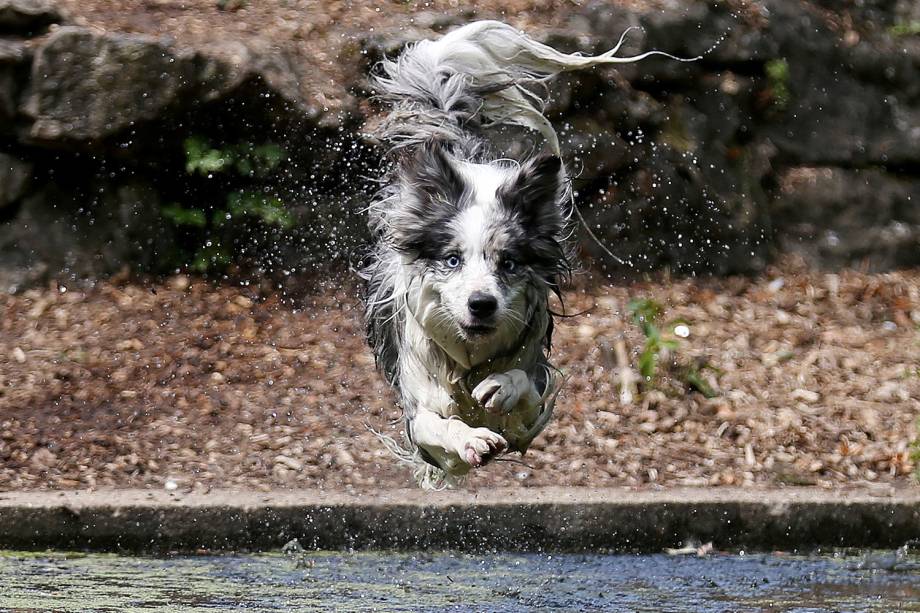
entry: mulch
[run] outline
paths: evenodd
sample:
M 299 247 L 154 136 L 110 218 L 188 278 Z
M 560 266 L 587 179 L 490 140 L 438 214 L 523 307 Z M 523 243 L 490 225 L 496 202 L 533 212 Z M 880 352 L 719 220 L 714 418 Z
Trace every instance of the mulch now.
M 473 473 L 468 486 L 732 485 L 758 487 L 793 485 L 890 487 L 913 483 L 910 447 L 920 410 L 920 270 L 876 274 L 811 272 L 789 261 L 757 278 L 654 280 L 617 284 L 582 278 L 566 295 L 567 311 L 587 313 L 559 320 L 552 360 L 569 376 L 552 423 L 523 458 L 494 463 Z M 397 434 L 399 413 L 363 342 L 360 303 L 355 288 L 315 288 L 295 299 L 253 286 L 219 285 L 181 275 L 161 280 L 108 280 L 85 286 L 60 284 L 0 297 L 0 490 L 130 487 L 205 489 L 213 487 L 369 489 L 412 485 L 407 469 L 395 463 L 366 427 Z M 623 397 L 623 380 L 634 372 L 645 339 L 626 308 L 630 299 L 653 298 L 666 308 L 661 321 L 681 321 L 690 332 L 661 363 L 660 373 L 631 399 Z M 686 384 L 682 374 L 694 366 L 716 394 L 710 399 Z M 628 365 L 616 356 L 624 349 Z

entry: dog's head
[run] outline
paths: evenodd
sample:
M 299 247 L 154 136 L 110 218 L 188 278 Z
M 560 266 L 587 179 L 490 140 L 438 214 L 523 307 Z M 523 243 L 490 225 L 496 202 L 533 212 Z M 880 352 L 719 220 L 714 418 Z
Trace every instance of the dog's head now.
M 416 311 L 425 310 L 424 325 L 467 345 L 492 344 L 498 339 L 514 340 L 525 327 L 538 301 L 544 306 L 547 290 L 556 290 L 561 276 L 568 273 L 569 261 L 563 245 L 568 218 L 560 158 L 546 154 L 519 165 L 503 162 L 477 164 L 454 159 L 441 147 L 435 144 L 421 148 L 401 169 L 401 201 L 388 220 L 391 242 L 413 267 L 422 289 Z

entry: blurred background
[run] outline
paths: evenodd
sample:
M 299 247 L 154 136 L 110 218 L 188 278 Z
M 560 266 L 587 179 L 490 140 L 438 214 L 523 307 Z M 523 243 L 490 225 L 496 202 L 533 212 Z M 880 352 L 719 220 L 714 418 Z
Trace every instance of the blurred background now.
M 410 482 L 363 429 L 366 422 L 385 430 L 399 416 L 363 345 L 355 268 L 367 239 L 363 212 L 384 169 L 382 148 L 366 133 L 379 115 L 367 78 L 375 62 L 406 44 L 478 18 L 502 18 L 563 51 L 602 52 L 633 25 L 623 55 L 654 49 L 701 60 L 687 64 L 661 59 L 568 75 L 549 84 L 547 107 L 575 176 L 578 207 L 614 259 L 581 232 L 582 269 L 567 297 L 570 309 L 586 315 L 562 322 L 555 357 L 572 377 L 556 422 L 523 463 L 491 467 L 476 483 L 527 484 L 842 485 L 908 483 L 920 390 L 920 5 L 912 0 L 378 2 L 293 0 L 11 0 L 0 6 L 0 480 L 0 487 L 164 486 L 207 487 L 214 485 L 367 487 Z
M 176 0 L 61 2 L 17 0 L 4 14 L 0 29 L 5 34 L 0 61 L 0 255 L 0 285 L 8 290 L 64 272 L 76 276 L 116 272 L 123 267 L 160 273 L 184 267 L 212 274 L 233 266 L 255 266 L 266 272 L 312 272 L 318 262 L 348 264 L 365 238 L 361 209 L 379 176 L 381 152 L 361 131 L 379 110 L 368 102 L 367 75 L 374 62 L 411 40 L 428 37 L 474 18 L 501 17 L 565 51 L 598 52 L 613 47 L 625 29 L 636 25 L 622 54 L 654 49 L 703 60 L 688 64 L 653 58 L 639 64 L 576 74 L 551 84 L 548 112 L 563 136 L 583 211 L 597 233 L 625 263 L 611 261 L 588 239 L 583 248 L 601 266 L 629 274 L 667 267 L 677 272 L 757 272 L 780 253 L 797 253 L 821 268 L 852 266 L 881 270 L 920 264 L 920 211 L 917 175 L 920 159 L 920 7 L 909 0 L 753 2 L 485 2 L 463 3 Z

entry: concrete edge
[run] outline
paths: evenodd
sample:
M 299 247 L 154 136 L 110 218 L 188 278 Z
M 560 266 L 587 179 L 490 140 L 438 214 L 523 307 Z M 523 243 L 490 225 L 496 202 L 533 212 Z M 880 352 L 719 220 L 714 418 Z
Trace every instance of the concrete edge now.
M 772 490 L 698 488 L 637 491 L 628 489 L 546 488 L 426 493 L 415 489 L 362 493 L 308 491 L 187 493 L 136 490 L 0 493 L 0 548 L 27 550 L 51 549 L 144 552 L 247 551 L 276 550 L 295 537 L 307 549 L 435 549 L 545 551 L 610 551 L 653 552 L 691 542 L 712 542 L 719 549 L 792 550 L 838 547 L 893 548 L 920 537 L 920 488 L 878 494 L 868 490 L 827 491 L 808 488 Z

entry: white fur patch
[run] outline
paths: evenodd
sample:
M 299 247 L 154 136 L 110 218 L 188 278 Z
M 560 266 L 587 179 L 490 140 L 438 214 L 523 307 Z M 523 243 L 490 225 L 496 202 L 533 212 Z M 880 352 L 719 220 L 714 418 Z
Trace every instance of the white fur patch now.
M 513 174 L 512 169 L 495 163 L 489 164 L 480 164 L 468 162 L 458 162 L 457 167 L 467 183 L 474 189 L 474 203 L 482 205 L 496 205 L 496 193 L 501 186 L 512 178 Z

